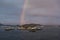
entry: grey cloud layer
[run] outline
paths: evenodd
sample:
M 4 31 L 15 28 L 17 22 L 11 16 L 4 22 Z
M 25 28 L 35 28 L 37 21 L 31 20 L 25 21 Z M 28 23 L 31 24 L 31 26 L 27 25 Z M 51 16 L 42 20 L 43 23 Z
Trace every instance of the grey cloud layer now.
M 59 2 L 58 4 L 59 0 L 29 0 L 29 1 L 26 13 L 27 17 L 26 20 L 29 22 L 33 22 L 34 24 L 34 22 L 38 23 L 47 24 L 58 24 L 56 25 L 60 24 L 60 20 L 59 22 L 60 18 L 60 8 L 59 4 L 60 4 Z M 29 17 L 29 18 L 28 19 L 28 17 Z
M 28 0 L 28 6 L 26 10 L 26 15 L 25 13 L 26 17 L 25 15 L 25 21 L 28 23 L 35 23 L 48 24 L 60 24 L 60 0 Z M 0 0 L 0 22 L 7 24 L 19 24 L 20 18 L 20 14 L 22 10 L 23 9 L 21 9 L 23 5 L 22 5 L 24 1 L 22 0 Z M 47 17 L 48 16 L 50 17 Z
M 23 0 L 0 0 L 0 22 L 7 24 L 19 24 L 20 19 L 20 15 L 23 3 Z

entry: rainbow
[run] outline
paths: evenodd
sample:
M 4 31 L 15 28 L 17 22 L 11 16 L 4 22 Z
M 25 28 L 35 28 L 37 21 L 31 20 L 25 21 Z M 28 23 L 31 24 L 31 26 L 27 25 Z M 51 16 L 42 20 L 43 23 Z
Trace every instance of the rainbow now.
M 20 23 L 21 25 L 25 24 L 25 17 L 24 19 L 25 15 L 25 12 L 28 4 L 28 0 L 24 0 L 24 4 L 23 9 L 21 15 Z

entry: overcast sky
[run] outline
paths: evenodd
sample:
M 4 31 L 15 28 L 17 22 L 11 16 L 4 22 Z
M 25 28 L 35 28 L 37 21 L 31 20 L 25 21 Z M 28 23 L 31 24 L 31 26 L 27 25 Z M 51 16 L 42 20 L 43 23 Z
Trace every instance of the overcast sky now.
M 33 22 L 31 23 L 35 22 L 34 23 L 46 24 L 50 24 L 59 25 L 60 23 L 60 0 L 29 0 L 27 9 L 26 14 L 27 15 L 26 20 L 27 21 L 29 22 L 27 23 Z M 31 18 L 28 18 L 29 17 Z M 29 20 L 30 21 L 28 21 L 28 20 Z
M 25 19 L 26 23 L 34 23 L 47 24 L 60 24 L 60 1 L 58 0 L 30 0 L 28 1 L 28 5 L 25 15 L 26 13 Z M 20 22 L 20 17 L 22 9 L 22 7 L 24 0 L 0 0 L 0 23 L 7 24 L 19 24 Z
M 7 24 L 19 24 L 21 11 L 22 11 L 23 0 L 0 0 L 0 23 Z

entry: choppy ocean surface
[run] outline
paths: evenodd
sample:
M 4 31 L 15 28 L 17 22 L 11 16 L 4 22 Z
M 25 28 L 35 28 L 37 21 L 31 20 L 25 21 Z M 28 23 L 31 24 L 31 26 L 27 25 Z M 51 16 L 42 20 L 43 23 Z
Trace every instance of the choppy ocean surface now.
M 60 27 L 46 27 L 44 28 L 42 29 L 44 30 L 40 30 L 36 32 L 27 32 L 25 31 L 26 32 L 18 30 L 6 31 L 0 29 L 0 40 L 60 40 Z

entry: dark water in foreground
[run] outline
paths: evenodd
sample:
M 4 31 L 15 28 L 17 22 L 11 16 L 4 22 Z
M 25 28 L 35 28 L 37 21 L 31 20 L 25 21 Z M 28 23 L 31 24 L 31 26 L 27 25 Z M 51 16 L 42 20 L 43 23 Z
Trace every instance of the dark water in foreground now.
M 17 30 L 11 31 L 6 31 L 0 30 L 0 40 L 60 40 L 60 27 L 45 27 L 47 28 L 43 28 L 43 30 L 35 32 L 25 32 Z

